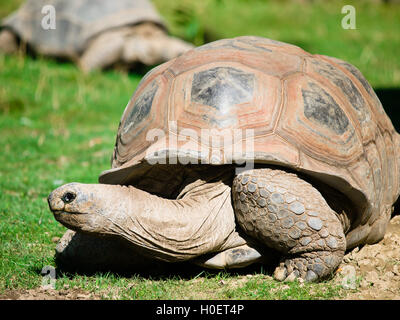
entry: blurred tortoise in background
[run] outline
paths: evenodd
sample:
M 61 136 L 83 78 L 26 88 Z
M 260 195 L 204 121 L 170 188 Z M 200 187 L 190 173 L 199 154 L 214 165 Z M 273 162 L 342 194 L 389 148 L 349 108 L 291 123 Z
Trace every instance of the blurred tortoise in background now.
M 126 69 L 134 66 L 137 62 L 147 65 L 153 65 L 168 61 L 194 46 L 176 38 L 168 36 L 165 24 L 149 0 L 28 0 L 21 6 L 19 10 L 7 17 L 2 21 L 0 37 L 0 52 L 11 53 L 18 51 L 20 45 L 26 45 L 36 53 L 47 56 L 58 57 L 73 60 L 85 71 L 110 67 L 116 65 Z M 42 12 L 42 7 L 52 5 L 55 9 L 55 29 L 44 29 L 41 21 L 46 17 Z
M 273 275 L 279 280 L 292 280 L 299 277 L 309 281 L 322 279 L 332 274 L 341 262 L 346 250 L 359 245 L 375 243 L 383 238 L 395 202 L 399 195 L 399 137 L 373 90 L 357 68 L 346 62 L 332 57 L 308 53 L 296 46 L 262 38 L 249 36 L 216 41 L 190 51 L 150 71 L 139 85 L 123 114 L 118 131 L 111 169 L 102 173 L 97 184 L 72 183 L 59 187 L 50 194 L 48 201 L 56 220 L 76 232 L 119 239 L 134 251 L 151 258 L 170 262 L 189 261 L 211 268 L 233 268 L 266 261 L 275 254 L 281 257 Z M 75 255 L 67 250 L 71 232 L 58 253 L 73 260 Z M 81 259 L 89 251 L 102 249 L 87 248 L 76 253 Z M 141 260 L 133 254 L 128 260 L 132 262 Z

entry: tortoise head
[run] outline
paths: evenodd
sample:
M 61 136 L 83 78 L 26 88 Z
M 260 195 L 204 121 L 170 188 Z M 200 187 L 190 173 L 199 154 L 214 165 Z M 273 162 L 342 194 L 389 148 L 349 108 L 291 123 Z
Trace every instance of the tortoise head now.
M 55 219 L 68 228 L 77 231 L 102 234 L 107 234 L 106 229 L 110 219 L 116 219 L 115 224 L 117 221 L 118 211 L 115 204 L 118 203 L 126 206 L 130 203 L 126 201 L 122 204 L 120 199 L 127 191 L 127 187 L 95 184 L 69 183 L 56 189 L 49 195 L 48 199 L 49 209 L 53 212 Z M 124 208 L 128 211 L 131 208 Z

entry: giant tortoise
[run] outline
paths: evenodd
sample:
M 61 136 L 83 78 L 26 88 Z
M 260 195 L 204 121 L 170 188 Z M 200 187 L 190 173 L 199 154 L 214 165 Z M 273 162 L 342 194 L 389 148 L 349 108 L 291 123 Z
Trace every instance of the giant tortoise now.
M 313 282 L 331 275 L 341 262 L 346 250 L 360 245 L 374 243 L 382 239 L 399 193 L 399 137 L 373 90 L 359 70 L 347 62 L 327 56 L 309 53 L 296 46 L 259 37 L 245 36 L 221 40 L 201 46 L 155 68 L 144 77 L 122 115 L 112 159 L 112 168 L 100 175 L 99 184 L 70 183 L 59 187 L 50 194 L 48 201 L 56 220 L 76 232 L 120 240 L 142 255 L 155 259 L 172 262 L 189 260 L 209 268 L 228 268 L 241 267 L 268 259 L 268 254 L 279 254 L 280 260 L 273 275 L 279 280 L 292 280 L 298 278 Z
M 104 68 L 116 65 L 120 67 L 129 68 L 133 66 L 138 62 L 147 65 L 153 65 L 167 61 L 192 48 L 194 46 L 176 38 L 168 36 L 165 24 L 149 0 L 28 0 L 16 12 L 5 18 L 1 25 L 0 42 L 0 52 L 11 53 L 18 51 L 20 45 L 27 46 L 35 52 L 42 55 L 65 58 L 73 60 L 85 71 Z M 55 18 L 55 25 L 53 30 L 47 18 L 51 11 L 47 11 L 50 5 L 54 8 Z

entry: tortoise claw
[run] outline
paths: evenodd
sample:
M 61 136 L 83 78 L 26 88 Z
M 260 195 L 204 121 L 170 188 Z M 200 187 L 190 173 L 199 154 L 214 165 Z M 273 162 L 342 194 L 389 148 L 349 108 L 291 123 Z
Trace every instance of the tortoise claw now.
M 294 256 L 283 261 L 280 264 L 275 270 L 274 274 L 274 278 L 279 281 L 293 281 L 296 279 L 300 278 L 306 281 L 311 282 L 320 280 L 328 276 L 342 260 L 343 256 L 342 251 L 329 252 L 331 251 L 316 251 L 314 252 L 310 252 L 304 253 L 298 256 Z

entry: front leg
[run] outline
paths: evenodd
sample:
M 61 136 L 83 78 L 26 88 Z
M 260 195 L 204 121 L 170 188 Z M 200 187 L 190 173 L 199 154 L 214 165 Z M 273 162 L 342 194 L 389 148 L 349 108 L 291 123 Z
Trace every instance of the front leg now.
M 17 38 L 13 32 L 9 30 L 5 29 L 4 29 L 0 31 L 0 53 L 7 54 L 14 54 L 18 52 L 18 43 Z
M 88 47 L 84 52 L 78 62 L 79 67 L 85 72 L 89 72 L 96 69 L 100 70 L 111 66 L 120 60 L 122 55 L 124 43 L 124 33 L 117 31 L 110 31 L 100 35 L 93 40 Z
M 159 32 L 152 32 L 155 34 L 146 34 L 136 33 L 126 37 L 122 57 L 123 62 L 130 64 L 138 62 L 150 66 L 165 62 L 175 58 L 187 51 L 194 48 L 193 45 L 175 37 L 168 36 L 167 34 Z
M 299 277 L 309 281 L 314 281 L 328 276 L 338 267 L 344 255 L 346 243 L 342 225 L 335 213 L 329 206 L 318 190 L 311 185 L 294 174 L 279 170 L 269 169 L 248 170 L 235 177 L 233 185 L 233 195 L 236 218 L 241 226 L 247 234 L 257 239 L 266 245 L 283 253 L 282 261 L 275 271 L 274 275 L 277 280 L 292 280 Z

